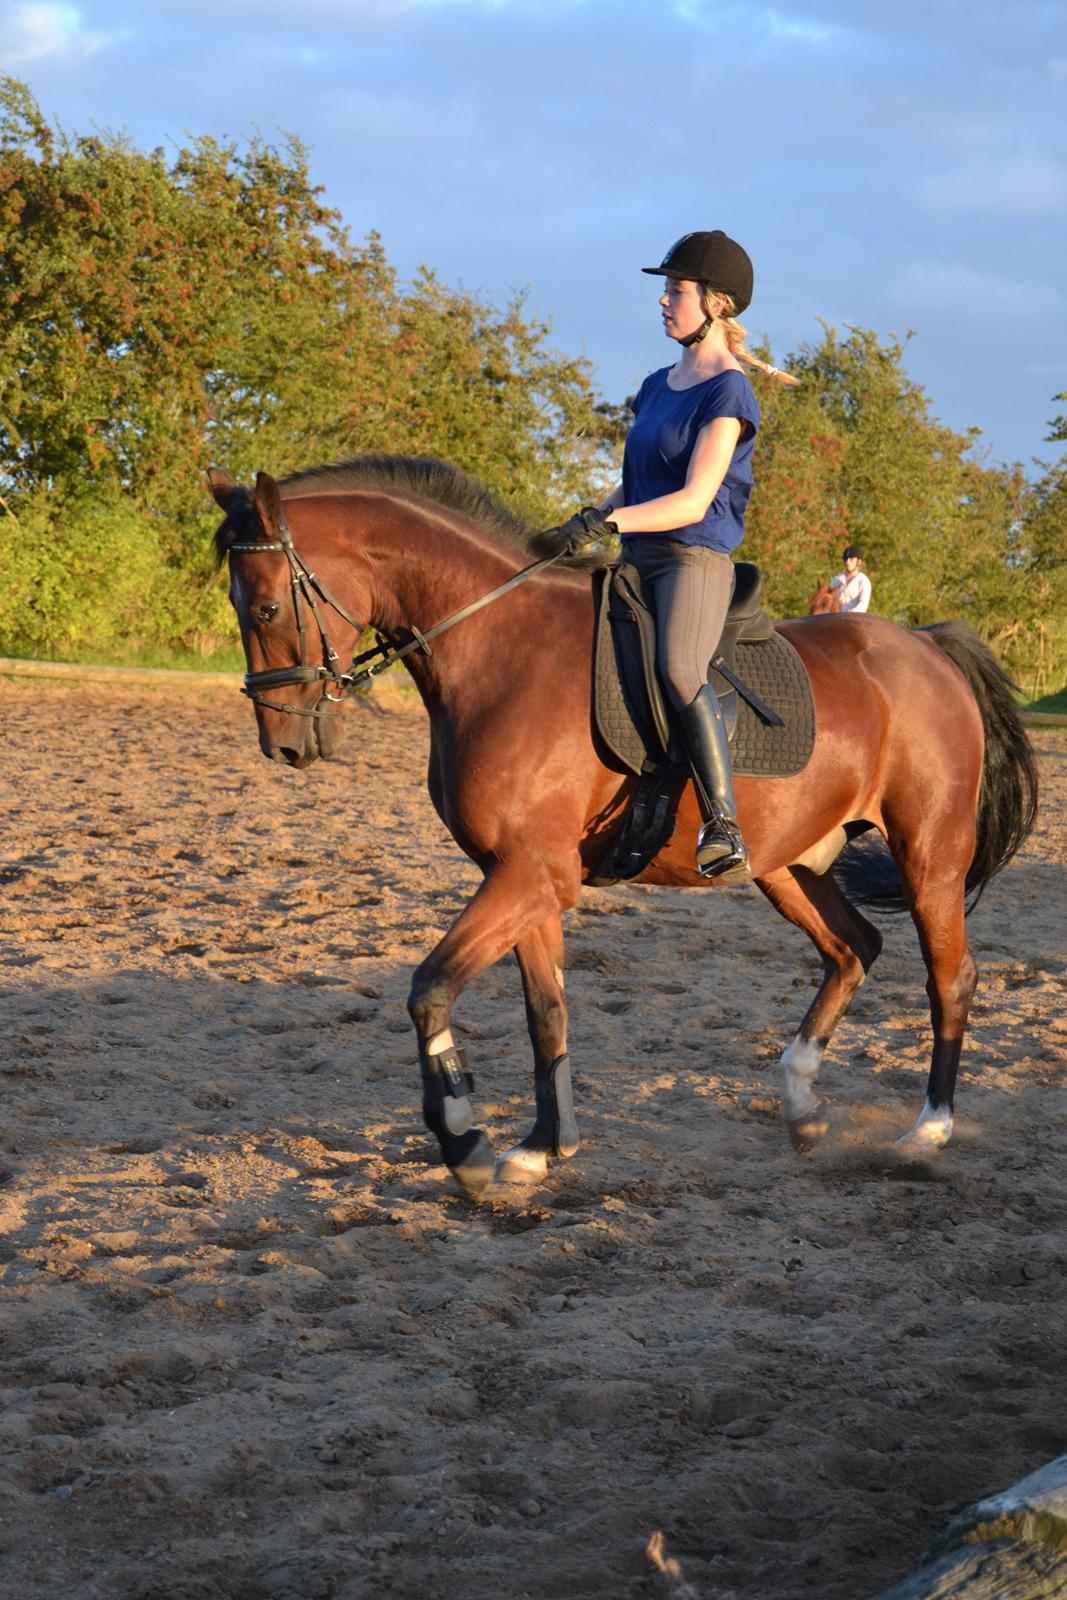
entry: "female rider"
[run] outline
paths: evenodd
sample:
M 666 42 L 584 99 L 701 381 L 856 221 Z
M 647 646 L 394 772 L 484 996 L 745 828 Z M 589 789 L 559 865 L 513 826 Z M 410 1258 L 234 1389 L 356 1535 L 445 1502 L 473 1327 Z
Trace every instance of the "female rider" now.
M 753 264 L 742 247 L 719 230 L 686 234 L 669 249 L 659 266 L 641 269 L 666 279 L 660 302 L 665 334 L 680 347 L 679 360 L 647 377 L 631 404 L 635 419 L 625 445 L 622 482 L 596 507 L 586 508 L 562 526 L 539 536 L 537 549 L 578 560 L 616 533 L 622 536 L 624 558 L 637 567 L 657 625 L 657 662 L 660 678 L 681 723 L 703 819 L 695 851 L 700 875 L 728 884 L 750 877 L 748 854 L 737 821 L 727 734 L 715 692 L 707 680 L 708 664 L 719 642 L 733 589 L 732 552 L 742 541 L 744 513 L 753 484 L 751 458 L 761 414 L 742 360 L 790 384 L 796 383 L 745 350 L 746 332 L 735 319 L 752 300 Z

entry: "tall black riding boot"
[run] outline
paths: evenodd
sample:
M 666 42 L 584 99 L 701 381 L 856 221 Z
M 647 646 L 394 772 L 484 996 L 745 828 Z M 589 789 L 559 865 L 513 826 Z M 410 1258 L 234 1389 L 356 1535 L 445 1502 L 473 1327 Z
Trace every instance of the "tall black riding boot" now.
M 731 762 L 726 728 L 716 694 L 711 684 L 704 684 L 690 704 L 681 711 L 680 718 L 704 823 L 697 840 L 696 863 L 702 876 L 726 883 L 744 882 L 751 876 L 748 853 L 737 822 Z

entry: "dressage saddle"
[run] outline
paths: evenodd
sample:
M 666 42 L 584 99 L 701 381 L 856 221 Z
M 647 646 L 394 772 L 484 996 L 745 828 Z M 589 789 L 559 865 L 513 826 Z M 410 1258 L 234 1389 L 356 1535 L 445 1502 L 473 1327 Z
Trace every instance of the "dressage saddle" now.
M 673 829 L 677 802 L 690 772 L 681 733 L 670 714 L 656 668 L 656 620 L 644 596 L 638 569 L 625 562 L 594 576 L 596 612 L 592 722 L 601 758 L 614 770 L 639 777 L 621 828 L 589 881 L 598 885 L 636 876 L 668 840 Z M 734 589 L 724 631 L 707 670 L 726 719 L 735 774 L 747 776 L 785 776 L 801 770 L 810 758 L 815 732 L 814 708 L 807 674 L 796 651 L 777 630 L 761 604 L 762 574 L 754 564 L 736 562 Z

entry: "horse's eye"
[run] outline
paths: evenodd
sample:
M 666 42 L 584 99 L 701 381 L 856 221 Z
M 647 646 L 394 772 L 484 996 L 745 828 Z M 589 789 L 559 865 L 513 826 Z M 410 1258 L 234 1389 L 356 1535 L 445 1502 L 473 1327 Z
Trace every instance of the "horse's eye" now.
M 280 606 L 276 603 L 270 603 L 255 606 L 251 608 L 254 619 L 261 624 L 269 624 L 278 613 Z

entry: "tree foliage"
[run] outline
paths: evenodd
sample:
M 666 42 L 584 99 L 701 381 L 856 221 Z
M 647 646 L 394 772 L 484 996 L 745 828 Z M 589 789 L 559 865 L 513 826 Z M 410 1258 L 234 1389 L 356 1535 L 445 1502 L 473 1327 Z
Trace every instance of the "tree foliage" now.
M 438 455 L 470 471 L 517 512 L 540 524 L 558 520 L 614 482 L 627 413 L 596 395 L 588 363 L 551 348 L 549 328 L 516 297 L 502 307 L 443 284 L 429 267 L 401 284 L 375 233 L 354 244 L 340 215 L 325 204 L 299 140 L 241 145 L 197 137 L 171 152 L 141 152 L 119 135 L 68 138 L 47 123 L 25 85 L 0 78 L 0 652 L 120 658 L 154 648 L 206 652 L 233 633 L 221 585 L 210 584 L 210 533 L 217 519 L 205 496 L 204 469 L 213 461 L 246 482 L 261 467 L 279 475 L 369 450 Z M 1043 466 L 1036 482 L 981 458 L 976 435 L 944 428 L 905 366 L 906 344 L 857 328 L 823 328 L 822 337 L 787 360 L 803 381 L 795 391 L 760 382 L 763 415 L 745 551 L 765 568 L 769 603 L 780 614 L 803 614 L 817 579 L 838 569 L 843 542 L 863 548 L 877 610 L 912 625 L 963 612 L 1030 682 L 1065 673 L 1067 462 Z M 1054 418 L 1049 437 L 1067 439 L 1067 422 Z
M 804 614 L 817 577 L 839 570 L 843 543 L 860 547 L 873 585 L 873 609 L 911 626 L 963 613 L 1033 687 L 1067 666 L 1063 577 L 1054 554 L 1067 546 L 1063 465 L 1031 484 L 1019 466 L 994 467 L 978 453 L 978 430 L 959 434 L 932 418 L 928 396 L 904 369 L 905 345 L 896 339 L 883 343 L 870 330 L 824 328 L 822 340 L 802 348 L 784 364 L 803 381 L 795 391 L 768 384 L 759 391 L 765 419 L 756 450 L 756 487 L 749 510 L 744 551 L 764 567 L 770 604 L 782 614 Z
M 527 316 L 520 296 L 502 309 L 446 286 L 427 270 L 401 286 L 374 234 L 357 246 L 310 178 L 306 153 L 296 138 L 279 148 L 255 138 L 245 147 L 197 138 L 168 159 L 161 149 L 145 154 L 113 134 L 68 140 L 46 123 L 25 85 L 0 79 L 0 488 L 9 512 L 0 525 L 7 650 L 115 650 L 154 631 L 159 642 L 191 648 L 232 627 L 218 588 L 205 593 L 213 512 L 205 495 L 204 470 L 213 461 L 246 480 L 262 466 L 279 475 L 370 449 L 439 455 L 475 474 L 518 512 L 543 522 L 567 514 L 614 446 L 612 421 L 592 387 L 589 364 L 551 349 L 547 324 Z M 123 534 L 121 561 L 139 574 L 141 604 L 124 613 L 121 583 L 108 613 L 105 582 L 97 603 L 93 586 L 113 545 L 116 516 L 127 531 L 139 521 L 142 531 L 136 561 Z
M 1067 415 L 1061 414 L 1050 420 L 1049 426 L 1050 431 L 1046 437 L 1047 442 L 1067 442 Z M 1056 402 L 1067 402 L 1067 392 L 1057 394 L 1052 398 Z

